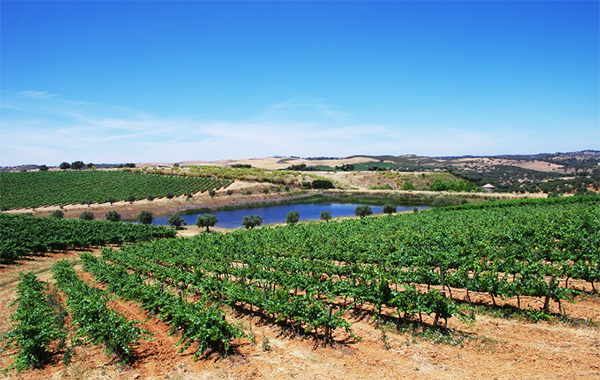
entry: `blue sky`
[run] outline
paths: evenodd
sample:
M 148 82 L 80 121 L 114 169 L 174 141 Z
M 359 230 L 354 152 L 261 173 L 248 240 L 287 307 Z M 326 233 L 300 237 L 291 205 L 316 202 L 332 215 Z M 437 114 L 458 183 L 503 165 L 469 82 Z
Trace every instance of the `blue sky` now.
M 201 160 L 281 156 L 344 156 L 357 154 L 484 155 L 600 149 L 599 3 L 595 1 L 504 1 L 268 2 L 58 1 L 22 2 L 0 1 L 1 19 L 1 95 L 0 166 L 30 163 L 56 165 L 63 161 L 106 162 L 131 162 Z

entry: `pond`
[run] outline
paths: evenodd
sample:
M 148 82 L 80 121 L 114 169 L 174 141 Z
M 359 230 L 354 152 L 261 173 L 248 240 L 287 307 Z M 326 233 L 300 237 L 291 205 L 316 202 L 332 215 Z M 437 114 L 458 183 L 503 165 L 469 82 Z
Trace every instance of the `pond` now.
M 341 217 L 355 216 L 354 209 L 361 204 L 339 203 L 314 203 L 310 204 L 294 204 L 247 208 L 243 209 L 209 212 L 217 217 L 218 222 L 214 227 L 227 228 L 241 228 L 244 215 L 261 215 L 264 224 L 284 223 L 288 212 L 293 211 L 299 212 L 300 216 L 300 221 L 319 220 L 322 211 L 330 211 L 332 218 Z M 195 225 L 198 216 L 206 213 L 181 215 L 187 225 Z M 396 206 L 398 212 L 407 211 L 411 211 L 416 207 L 421 210 L 429 207 L 427 206 Z M 152 224 L 163 225 L 167 225 L 168 216 L 162 217 L 155 217 Z M 370 206 L 374 213 L 382 213 L 382 206 Z

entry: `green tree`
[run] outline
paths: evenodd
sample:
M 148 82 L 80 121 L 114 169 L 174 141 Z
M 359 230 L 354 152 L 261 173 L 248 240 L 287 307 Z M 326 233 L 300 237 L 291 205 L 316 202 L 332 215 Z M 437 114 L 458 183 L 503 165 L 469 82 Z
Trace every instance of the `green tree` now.
M 362 219 L 366 217 L 367 216 L 374 214 L 373 213 L 372 209 L 367 205 L 362 205 L 356 207 L 354 212 L 356 216 L 358 216 Z
M 79 217 L 80 220 L 93 220 L 94 218 L 94 214 L 90 211 L 85 211 L 81 213 Z
M 130 201 L 128 202 L 132 203 L 137 200 L 136 199 L 135 195 L 131 194 L 127 197 L 127 201 Z
M 145 198 L 149 201 L 153 201 L 155 198 L 155 196 L 151 195 L 149 195 Z
M 314 180 L 312 183 L 312 188 L 315 189 L 333 189 L 334 187 L 333 183 L 331 181 L 327 180 Z
M 167 223 L 168 224 L 178 229 L 179 229 L 184 222 L 183 218 L 178 214 L 174 214 L 168 218 Z
M 330 212 L 328 211 L 322 211 L 320 214 L 320 219 L 328 222 L 332 217 Z
M 71 163 L 71 168 L 75 170 L 81 170 L 84 166 L 84 165 L 83 161 L 73 161 L 75 162 Z
M 226 193 L 227 193 L 228 196 L 230 196 L 235 192 L 231 189 L 228 189 Z
M 62 162 L 59 166 L 60 169 L 63 170 L 69 169 L 71 165 L 67 162 Z
M 216 191 L 213 189 L 212 188 L 209 192 L 209 195 L 212 197 L 216 196 Z
M 118 200 L 115 199 L 117 198 L 110 196 L 112 197 L 108 197 L 106 201 L 110 203 L 111 205 Z
M 300 213 L 296 211 L 289 211 L 286 216 L 286 218 L 285 222 L 288 224 L 293 225 L 299 222 Z
M 64 218 L 64 212 L 60 210 L 55 210 L 51 215 L 51 217 L 56 218 Z
M 209 214 L 205 214 L 203 215 L 199 215 L 197 219 L 196 224 L 198 227 L 206 227 L 206 231 L 209 232 L 209 227 L 214 227 L 218 221 L 217 217 L 215 215 Z
M 49 169 L 45 164 L 44 165 L 40 165 L 38 168 L 39 171 L 48 171 Z
M 252 228 L 253 228 L 262 224 L 262 217 L 258 215 L 251 215 L 249 216 L 247 215 L 243 217 L 242 225 L 247 229 Z
M 432 191 L 447 191 L 448 189 L 448 183 L 440 179 L 436 179 L 429 189 Z
M 142 210 L 138 216 L 138 221 L 142 224 L 151 224 L 153 220 L 153 213 L 149 211 L 145 210 Z
M 391 204 L 387 204 L 383 206 L 383 210 L 382 211 L 387 214 L 397 213 L 397 208 L 395 205 Z
M 105 216 L 107 221 L 112 221 L 116 222 L 120 221 L 121 217 L 121 216 L 118 212 L 114 210 L 111 210 L 107 212 Z

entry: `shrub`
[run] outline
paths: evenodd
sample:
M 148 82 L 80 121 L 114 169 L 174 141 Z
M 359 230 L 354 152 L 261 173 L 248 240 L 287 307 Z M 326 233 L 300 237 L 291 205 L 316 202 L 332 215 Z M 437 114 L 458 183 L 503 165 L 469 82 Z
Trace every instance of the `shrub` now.
M 296 211 L 289 211 L 286 216 L 286 218 L 285 223 L 293 225 L 299 222 L 300 213 Z
M 312 188 L 315 189 L 333 189 L 334 187 L 333 183 L 331 181 L 327 180 L 314 180 L 312 183 Z
M 228 196 L 230 196 L 235 192 L 231 189 L 228 189 L 226 193 L 227 193 Z
M 55 210 L 51 215 L 51 217 L 56 218 L 64 218 L 64 212 L 60 210 Z
M 242 225 L 247 229 L 252 228 L 253 228 L 262 224 L 262 217 L 258 215 L 253 215 L 247 216 L 247 215 L 243 217 Z
M 358 216 L 362 219 L 366 217 L 367 216 L 374 214 L 373 213 L 372 209 L 367 205 L 362 205 L 356 207 L 354 212 L 356 216 Z
M 121 216 L 117 211 L 113 210 L 106 212 L 106 220 L 116 222 L 120 221 L 121 217 Z
M 391 204 L 387 204 L 383 206 L 383 212 L 387 214 L 397 213 L 397 208 L 395 205 Z
M 142 210 L 138 216 L 138 221 L 142 224 L 151 224 L 153 220 L 153 213 L 149 211 L 145 210 Z
M 332 217 L 330 212 L 328 211 L 322 211 L 320 214 L 320 219 L 322 220 L 329 221 Z
M 197 219 L 196 224 L 198 227 L 206 227 L 206 231 L 209 232 L 209 227 L 212 227 L 218 223 L 218 220 L 216 216 L 211 214 L 206 214 L 202 215 L 199 215 Z
M 174 214 L 168 218 L 167 223 L 168 224 L 178 229 L 179 229 L 184 222 L 183 218 L 178 214 Z
M 85 211 L 81 213 L 79 217 L 80 220 L 93 220 L 94 218 L 94 214 L 90 211 Z

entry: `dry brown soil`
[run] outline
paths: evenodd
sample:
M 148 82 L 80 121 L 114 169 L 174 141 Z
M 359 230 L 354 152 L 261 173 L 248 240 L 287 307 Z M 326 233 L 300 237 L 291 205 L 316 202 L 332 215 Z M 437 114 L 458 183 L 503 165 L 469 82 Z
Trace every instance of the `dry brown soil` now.
M 72 363 L 67 367 L 63 365 L 58 354 L 44 369 L 17 373 L 10 371 L 0 375 L 0 379 L 272 379 L 555 379 L 600 379 L 600 332 L 598 327 L 581 324 L 577 326 L 565 323 L 531 322 L 525 320 L 496 318 L 482 313 L 474 324 L 466 325 L 455 319 L 450 319 L 449 326 L 468 338 L 462 345 L 434 344 L 427 338 L 407 332 L 387 332 L 388 349 L 386 349 L 382 333 L 368 313 L 360 317 L 347 315 L 354 333 L 363 339 L 356 343 L 343 331 L 336 332 L 334 346 L 323 347 L 315 343 L 311 336 L 294 336 L 260 317 L 228 311 L 227 316 L 228 321 L 241 324 L 246 331 L 254 334 L 254 342 L 247 338 L 236 340 L 228 358 L 214 354 L 196 361 L 192 361 L 194 345 L 182 353 L 178 353 L 177 335 L 168 335 L 169 327 L 155 318 L 150 318 L 135 304 L 116 299 L 110 305 L 130 318 L 145 322 L 140 326 L 154 333 L 154 341 L 143 341 L 135 350 L 138 360 L 131 366 L 119 365 L 98 347 L 86 345 L 77 347 Z M 18 282 L 18 273 L 33 270 L 43 281 L 51 278 L 50 266 L 57 259 L 77 260 L 79 252 L 68 252 L 21 260 L 17 265 L 0 267 L 0 335 L 10 329 L 10 316 L 15 308 L 9 304 L 16 298 L 15 289 Z M 596 295 L 577 298 L 577 302 L 565 305 L 567 316 L 600 322 L 600 298 Z M 0 367 L 7 367 L 16 351 L 12 349 L 0 355 Z M 489 303 L 487 296 L 473 294 L 472 298 Z M 85 280 L 98 286 L 89 274 L 80 273 Z M 533 306 L 539 301 L 528 300 Z M 514 299 L 505 301 L 514 305 Z

